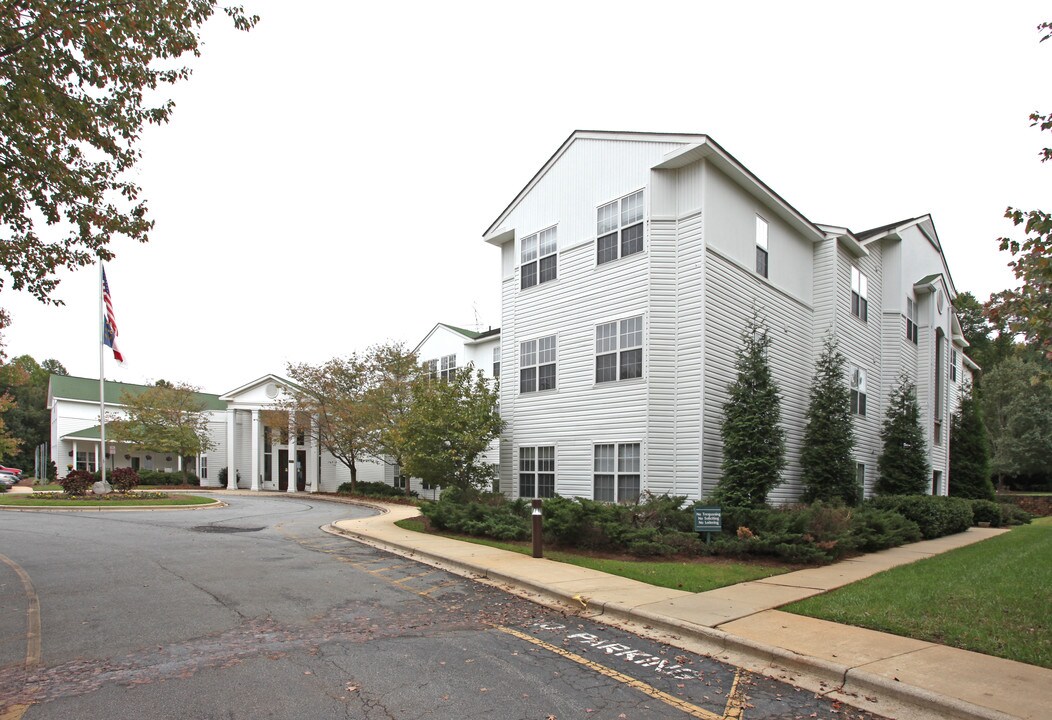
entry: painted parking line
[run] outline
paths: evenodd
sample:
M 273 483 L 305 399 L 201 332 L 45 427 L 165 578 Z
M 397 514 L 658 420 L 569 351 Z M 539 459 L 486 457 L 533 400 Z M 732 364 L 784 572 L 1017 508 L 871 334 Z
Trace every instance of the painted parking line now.
M 705 720 L 724 720 L 724 717 L 675 697 L 637 679 L 624 674 L 564 649 L 541 640 L 521 631 L 502 626 L 495 626 L 496 630 L 513 636 L 542 648 L 552 653 L 581 665 L 663 702 L 693 717 Z

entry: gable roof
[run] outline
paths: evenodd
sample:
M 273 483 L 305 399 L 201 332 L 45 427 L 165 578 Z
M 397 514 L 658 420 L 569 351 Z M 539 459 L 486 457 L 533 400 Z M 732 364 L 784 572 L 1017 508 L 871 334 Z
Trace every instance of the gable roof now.
M 299 385 L 285 378 L 269 373 L 268 374 L 225 393 L 217 397 L 224 401 L 232 401 L 235 397 L 266 383 L 273 383 L 278 386 L 285 385 L 293 388 L 302 389 Z
M 49 379 L 48 408 L 52 407 L 54 400 L 60 399 L 99 403 L 99 380 L 95 378 L 85 378 L 73 376 L 52 374 Z M 111 381 L 107 380 L 104 384 L 104 398 L 107 405 L 120 405 L 124 392 L 136 397 L 152 386 Z M 216 395 L 196 391 L 193 396 L 209 410 L 224 410 L 227 404 Z
M 955 300 L 957 296 L 956 288 L 931 216 L 928 214 L 871 229 L 857 234 L 857 236 L 864 246 L 886 237 L 901 238 L 901 233 L 911 227 L 915 227 L 938 253 L 943 269 L 943 280 L 947 287 L 951 302 Z
M 640 142 L 678 143 L 682 146 L 668 153 L 652 169 L 672 169 L 682 167 L 702 159 L 708 160 L 766 205 L 776 210 L 781 217 L 796 229 L 816 241 L 824 239 L 826 234 L 763 182 L 710 137 L 702 134 L 575 130 L 564 142 L 485 231 L 483 237 L 488 242 L 499 245 L 510 239 L 505 232 L 494 234 L 500 225 L 557 162 L 575 141 L 582 139 L 617 140 Z
M 439 328 L 444 328 L 460 335 L 468 341 L 476 341 L 495 336 L 500 334 L 500 328 L 491 328 L 483 332 L 473 331 L 455 326 L 445 323 L 440 322 L 435 325 L 415 347 L 413 352 L 418 352 L 421 347 L 430 339 Z

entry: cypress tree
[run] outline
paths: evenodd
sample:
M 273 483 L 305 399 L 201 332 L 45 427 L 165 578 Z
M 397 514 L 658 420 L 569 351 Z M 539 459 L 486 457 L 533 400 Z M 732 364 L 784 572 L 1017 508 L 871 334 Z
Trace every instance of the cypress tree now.
M 898 386 L 892 393 L 881 433 L 883 450 L 878 460 L 879 477 L 875 487 L 877 493 L 883 495 L 897 495 L 924 494 L 930 483 L 926 444 L 920 422 L 920 410 L 913 384 L 903 375 Z
M 980 404 L 974 396 L 971 388 L 964 388 L 958 408 L 951 417 L 950 437 L 949 482 L 949 494 L 957 497 L 993 500 L 995 496 L 994 488 L 991 480 L 989 452 Z
M 850 391 L 845 380 L 846 358 L 839 352 L 836 340 L 829 336 L 825 341 L 822 353 L 818 359 L 810 391 L 810 400 L 801 456 L 804 501 L 839 501 L 854 506 L 861 497 L 855 481 L 855 463 L 852 457 L 854 443 L 852 418 L 850 410 Z
M 756 507 L 765 505 L 767 495 L 778 483 L 785 464 L 785 434 L 780 425 L 780 397 L 768 363 L 767 352 L 770 342 L 768 330 L 755 312 L 746 325 L 736 360 L 737 380 L 727 388 L 731 397 L 724 407 L 724 417 L 721 430 L 723 439 L 723 475 L 714 493 L 715 499 L 723 505 L 741 507 Z

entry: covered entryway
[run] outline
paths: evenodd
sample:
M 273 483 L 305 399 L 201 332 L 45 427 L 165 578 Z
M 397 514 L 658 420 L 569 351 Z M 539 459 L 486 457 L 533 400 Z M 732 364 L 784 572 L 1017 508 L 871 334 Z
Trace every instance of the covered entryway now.
M 289 453 L 288 449 L 279 449 L 279 456 L 278 466 L 279 476 L 279 491 L 284 492 L 288 490 L 289 484 Z M 297 450 L 296 455 L 295 475 L 296 473 L 295 486 L 297 491 L 306 491 L 306 479 L 304 470 L 306 462 L 306 450 Z

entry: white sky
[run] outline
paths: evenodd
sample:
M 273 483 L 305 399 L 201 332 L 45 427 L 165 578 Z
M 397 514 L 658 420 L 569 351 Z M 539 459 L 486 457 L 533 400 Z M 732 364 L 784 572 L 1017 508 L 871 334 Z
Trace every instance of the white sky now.
M 1041 166 L 1036 153 L 1052 140 L 1028 125 L 1030 111 L 1052 111 L 1052 41 L 1039 45 L 1035 26 L 1052 15 L 1041 3 L 690 2 L 368 3 L 271 0 L 240 0 L 263 19 L 252 33 L 237 33 L 223 16 L 212 19 L 192 78 L 170 92 L 178 103 L 171 123 L 145 132 L 138 175 L 156 223 L 150 244 L 116 241 L 117 258 L 107 268 L 126 366 L 107 360 L 107 378 L 129 382 L 184 381 L 219 394 L 294 362 L 319 362 L 392 338 L 414 346 L 437 321 L 471 327 L 500 326 L 499 251 L 480 240 L 483 231 L 574 129 L 707 133 L 812 221 L 864 229 L 931 212 L 958 289 L 980 297 L 1016 284 L 995 239 L 1013 230 L 1002 216 L 1006 206 L 1051 208 L 1052 167 Z M 98 377 L 96 268 L 88 268 L 64 277 L 56 295 L 67 303 L 58 309 L 5 289 L 0 301 L 15 321 L 5 335 L 8 356 L 55 357 L 75 375 Z

